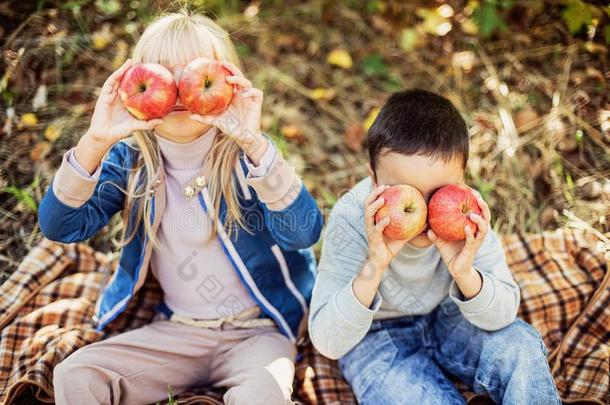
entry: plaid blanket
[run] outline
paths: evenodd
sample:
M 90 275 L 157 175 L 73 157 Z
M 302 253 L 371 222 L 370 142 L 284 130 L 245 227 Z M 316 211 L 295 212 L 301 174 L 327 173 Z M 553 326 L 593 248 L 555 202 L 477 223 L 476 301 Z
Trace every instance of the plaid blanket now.
M 53 402 L 52 370 L 55 365 L 81 346 L 145 324 L 153 319 L 155 305 L 161 300 L 161 290 L 152 275 L 123 313 L 102 332 L 97 332 L 90 321 L 100 289 L 108 280 L 116 263 L 106 255 L 95 251 L 85 244 L 62 244 L 43 239 L 26 257 L 16 271 L 0 288 L 0 404 Z M 596 239 L 583 233 L 569 230 L 560 230 L 550 233 L 503 236 L 503 240 L 509 265 L 523 293 L 520 315 L 540 331 L 549 349 L 549 361 L 560 393 L 565 402 L 589 401 L 601 404 L 610 404 L 610 273 L 603 253 L 595 249 Z M 294 386 L 295 400 L 307 404 L 355 404 L 355 400 L 335 361 L 324 358 L 306 341 L 298 346 L 301 357 L 297 364 Z M 222 392 L 198 388 L 176 396 L 174 400 L 181 404 L 222 404 Z M 457 383 L 469 403 L 482 401 L 464 386 Z

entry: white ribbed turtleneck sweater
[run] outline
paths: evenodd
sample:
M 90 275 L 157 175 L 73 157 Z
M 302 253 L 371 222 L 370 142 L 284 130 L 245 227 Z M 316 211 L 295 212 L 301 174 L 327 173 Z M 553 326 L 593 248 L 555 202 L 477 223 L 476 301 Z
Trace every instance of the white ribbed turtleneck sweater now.
M 176 143 L 160 136 L 157 137 L 165 168 L 167 197 L 166 208 L 157 233 L 161 247 L 161 251 L 153 250 L 151 261 L 151 269 L 158 280 L 164 292 L 166 306 L 179 315 L 200 319 L 212 319 L 235 314 L 257 304 L 250 296 L 224 252 L 217 238 L 207 241 L 213 225 L 210 218 L 203 209 L 198 198 L 187 198 L 183 192 L 184 188 L 200 170 L 218 132 L 217 128 L 212 128 L 200 137 L 188 143 Z M 203 173 L 207 178 L 209 173 Z

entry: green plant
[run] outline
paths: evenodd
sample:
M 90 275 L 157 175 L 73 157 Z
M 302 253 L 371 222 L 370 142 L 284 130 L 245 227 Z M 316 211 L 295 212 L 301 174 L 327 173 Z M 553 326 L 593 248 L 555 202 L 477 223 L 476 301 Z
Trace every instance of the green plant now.
M 562 17 L 572 35 L 577 34 L 584 28 L 588 29 L 588 35 L 594 34 L 597 27 L 601 27 L 600 23 L 605 15 L 610 18 L 610 4 L 604 7 L 600 7 L 586 3 L 581 0 L 566 0 L 565 7 L 562 12 Z M 607 21 L 601 29 L 606 44 L 610 44 L 610 25 Z M 589 28 L 595 28 L 592 30 Z
M 507 25 L 501 15 L 502 11 L 508 10 L 512 8 L 514 4 L 514 0 L 481 0 L 474 8 L 472 16 L 478 27 L 479 35 L 484 38 L 490 38 L 496 31 L 500 31 L 504 32 L 508 31 Z
M 32 194 L 32 190 L 39 186 L 40 180 L 40 176 L 37 175 L 34 179 L 32 183 L 28 186 L 24 188 L 19 188 L 13 185 L 6 187 L 4 187 L 1 191 L 9 193 L 13 195 L 20 202 L 26 207 L 35 213 L 38 211 L 38 206 L 36 201 Z

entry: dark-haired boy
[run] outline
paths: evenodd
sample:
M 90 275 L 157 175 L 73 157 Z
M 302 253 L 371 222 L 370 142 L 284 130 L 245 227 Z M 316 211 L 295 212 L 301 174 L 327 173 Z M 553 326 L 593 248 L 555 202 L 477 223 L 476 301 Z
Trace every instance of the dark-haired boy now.
M 389 217 L 375 224 L 374 214 L 385 203 L 380 194 L 388 185 L 408 184 L 418 189 L 427 201 L 433 192 L 446 184 L 463 183 L 469 148 L 467 126 L 459 113 L 447 99 L 424 90 L 411 90 L 394 94 L 381 110 L 369 132 L 370 176 L 360 182 L 337 202 L 329 218 L 312 298 L 309 320 L 309 332 L 314 346 L 327 357 L 337 359 L 360 404 L 465 404 L 464 400 L 448 377 L 455 376 L 471 386 L 476 393 L 487 392 L 495 402 L 506 404 L 560 404 L 546 358 L 547 351 L 539 333 L 530 325 L 516 317 L 520 300 L 520 292 L 507 267 L 502 246 L 496 233 L 490 228 L 490 209 L 476 192 L 483 215 L 470 214 L 478 229 L 475 235 L 467 229 L 465 241 L 452 242 L 439 239 L 430 228 L 408 241 L 390 240 L 383 236 L 383 230 L 389 223 Z

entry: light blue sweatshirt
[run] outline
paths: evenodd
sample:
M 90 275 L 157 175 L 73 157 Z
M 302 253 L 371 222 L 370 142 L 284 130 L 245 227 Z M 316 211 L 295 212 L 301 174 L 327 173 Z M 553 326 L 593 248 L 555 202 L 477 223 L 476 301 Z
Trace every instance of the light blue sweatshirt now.
M 481 291 L 473 298 L 466 300 L 451 277 L 436 247 L 417 248 L 407 244 L 397 255 L 383 274 L 381 284 L 370 307 L 364 306 L 355 296 L 352 287 L 353 280 L 360 273 L 368 255 L 368 247 L 364 221 L 364 201 L 372 190 L 372 180 L 368 177 L 356 185 L 335 204 L 323 234 L 324 242 L 311 302 L 309 317 L 309 335 L 316 349 L 327 357 L 334 359 L 340 358 L 358 344 L 367 333 L 373 320 L 430 313 L 448 296 L 457 304 L 465 318 L 481 329 L 492 331 L 505 327 L 515 319 L 520 301 L 520 292 L 507 266 L 502 245 L 496 233 L 490 230 L 478 251 L 474 261 L 474 268 L 481 274 L 483 282 Z

